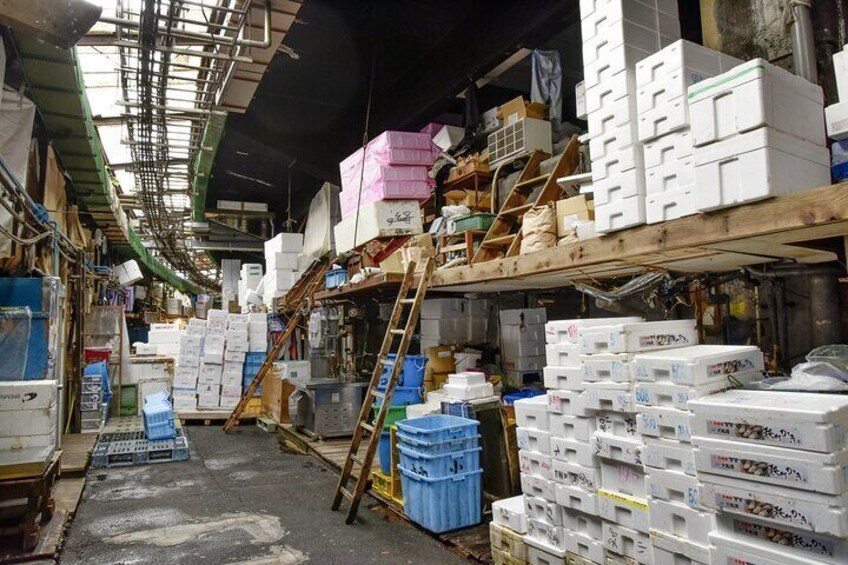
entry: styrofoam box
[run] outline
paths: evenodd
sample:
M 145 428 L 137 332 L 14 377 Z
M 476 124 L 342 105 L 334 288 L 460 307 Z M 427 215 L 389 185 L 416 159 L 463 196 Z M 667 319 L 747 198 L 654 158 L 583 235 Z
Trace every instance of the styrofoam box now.
M 526 533 L 527 525 L 527 519 L 523 495 L 519 495 L 511 498 L 499 500 L 492 503 L 493 511 L 493 523 L 508 528 L 513 531 L 519 533 Z
M 0 381 L 0 412 L 16 412 L 49 409 L 55 405 L 57 397 L 57 380 L 40 380 L 38 381 Z
M 765 444 L 828 453 L 847 448 L 845 431 L 848 426 L 848 397 L 837 395 L 794 392 L 758 391 L 731 391 L 692 402 L 689 407 L 695 414 L 692 425 L 694 435 L 720 439 L 731 439 L 737 442 Z
M 582 80 L 575 85 L 575 105 L 576 117 L 583 120 L 587 120 L 586 97 L 586 88 Z
M 585 354 L 637 352 L 681 347 L 697 343 L 698 338 L 694 320 L 672 320 L 667 321 L 632 323 L 627 323 L 591 328 L 587 328 L 581 332 L 581 352 Z
M 453 338 L 464 339 L 467 332 L 467 321 L 463 318 L 441 318 L 437 319 L 420 319 L 420 330 L 422 335 L 432 336 L 442 338 Z
M 693 436 L 695 462 L 698 472 L 708 473 L 817 492 L 840 495 L 848 489 L 848 449 L 826 454 L 763 445 L 745 444 L 739 442 L 711 439 Z
M 653 565 L 653 553 L 649 533 L 639 531 L 611 522 L 604 520 L 602 524 L 602 541 L 604 548 L 611 552 L 628 558 L 640 564 Z
M 638 382 L 634 389 L 634 400 L 637 405 L 671 407 L 687 411 L 689 401 L 727 390 L 735 387 L 726 376 L 721 376 L 699 385 L 680 385 L 669 383 Z M 753 381 L 759 376 L 760 372 L 751 372 L 734 375 L 734 379 L 744 383 Z
M 552 437 L 551 440 L 551 458 L 587 467 L 597 467 L 597 461 L 593 444 L 591 443 Z
M 547 408 L 550 413 L 557 414 L 562 414 L 587 417 L 593 414 L 592 410 L 588 408 L 586 393 L 582 392 L 565 390 L 547 390 Z
M 335 239 L 338 253 L 343 253 L 376 238 L 383 237 L 390 237 L 420 234 L 423 230 L 419 202 L 415 200 L 385 200 L 367 203 L 360 207 L 359 214 L 353 214 L 343 220 L 334 227 Z M 353 242 L 355 230 L 357 241 Z M 358 229 L 356 226 L 358 216 Z
M 637 426 L 637 414 L 617 412 L 599 412 L 595 418 L 595 425 L 597 431 L 621 437 L 638 439 Z
M 585 390 L 586 384 L 583 379 L 583 369 L 579 365 L 574 367 L 549 365 L 543 368 L 543 383 L 545 388 L 552 389 L 579 391 Z
M 695 186 L 695 166 L 694 151 L 690 146 L 690 154 L 682 155 L 671 161 L 671 152 L 668 152 L 659 157 L 665 161 L 651 166 L 646 163 L 646 181 L 645 186 L 647 195 L 659 195 L 675 191 L 691 191 Z M 668 136 L 674 136 L 681 132 L 673 132 Z M 664 136 L 653 141 L 662 140 Z M 647 149 L 646 151 L 646 162 L 647 160 Z
M 624 44 L 649 53 L 653 53 L 659 50 L 659 32 L 654 28 L 647 28 L 627 20 L 621 20 L 617 22 L 604 21 L 590 30 L 590 37 L 583 37 L 582 52 L 583 63 L 586 65 L 603 58 L 609 53 L 611 49 Z M 589 23 L 588 19 L 582 23 Z M 656 15 L 653 19 L 656 23 Z
M 599 540 L 600 536 L 594 537 L 583 534 L 568 531 L 567 547 L 569 552 L 568 561 L 568 565 L 587 565 L 604 562 L 604 550 L 602 542 Z M 576 555 L 580 560 L 574 559 Z
M 544 395 L 516 400 L 513 404 L 516 416 L 516 426 L 522 428 L 533 428 L 542 431 L 549 431 L 548 398 Z
M 197 384 L 198 380 L 197 376 L 175 375 L 173 379 L 173 388 L 195 388 Z
M 672 536 L 652 529 L 650 534 L 652 545 L 654 549 L 654 565 L 711 565 L 709 545 L 703 545 L 694 543 L 676 536 Z
M 478 371 L 463 371 L 448 375 L 448 382 L 455 385 L 468 386 L 484 384 L 486 383 L 486 378 L 485 373 Z
M 816 145 L 770 128 L 761 128 L 697 149 L 695 153 L 696 205 L 700 211 L 707 211 L 795 192 L 830 184 L 829 153 L 825 147 Z
M 179 365 L 174 368 L 174 376 L 175 378 L 179 377 L 185 379 L 192 379 L 196 380 L 199 375 L 200 367 L 198 366 L 191 366 Z
M 694 148 L 692 143 L 691 132 L 689 128 L 683 128 L 644 142 L 643 147 L 644 161 L 646 169 L 661 168 L 665 174 L 667 169 L 671 169 L 668 174 L 674 172 L 679 162 L 693 156 Z M 648 185 L 648 194 L 652 192 Z M 682 182 L 677 184 L 684 185 L 688 183 Z M 692 183 L 694 183 L 694 177 L 692 177 Z
M 541 547 L 547 551 L 566 552 L 564 529 L 560 526 L 555 526 L 549 523 L 545 520 L 540 520 L 528 517 L 528 531 L 525 537 L 526 542 L 531 545 L 535 542 L 536 547 Z
M 499 551 L 503 552 L 512 558 L 519 560 L 523 562 L 526 558 L 527 551 L 523 533 L 516 532 L 507 527 L 499 525 L 493 522 L 489 526 L 490 536 L 490 543 L 493 551 Z
M 581 27 L 583 39 L 592 38 L 598 29 L 623 20 L 631 22 L 666 35 L 679 35 L 679 20 L 677 4 L 670 0 L 661 0 L 657 2 L 650 0 L 641 0 L 637 2 L 617 0 L 581 0 L 580 5 Z
M 642 458 L 643 442 L 639 439 L 616 436 L 602 432 L 595 432 L 592 445 L 594 454 L 600 458 L 633 465 L 642 465 Z
M 689 87 L 706 79 L 730 70 L 732 62 L 736 60 L 735 66 L 743 62 L 726 56 L 722 57 L 719 52 L 686 40 L 679 40 L 641 61 L 636 67 L 639 104 L 640 108 L 650 109 L 652 101 L 656 98 L 673 99 L 687 96 Z
M 547 320 L 545 308 L 526 308 L 522 309 L 502 310 L 499 314 L 501 326 L 531 326 L 540 325 L 544 326 Z M 544 336 L 544 327 L 542 329 L 543 334 Z
M 640 408 L 636 417 L 637 431 L 640 435 L 651 437 L 662 438 L 683 442 L 691 442 L 691 412 L 668 407 L 645 406 Z
M 590 382 L 605 381 L 611 381 L 621 383 L 627 383 L 633 380 L 630 368 L 630 363 L 634 354 L 622 353 L 609 354 L 580 355 L 579 359 L 583 369 L 585 380 Z
M 596 206 L 619 202 L 637 196 L 642 196 L 646 195 L 645 170 L 641 166 L 612 173 L 608 172 L 614 168 L 611 164 L 612 162 L 623 163 L 623 161 L 616 161 L 612 159 L 603 161 L 604 178 L 593 180 L 593 193 Z M 641 147 L 635 148 L 631 147 L 622 151 L 619 155 L 630 155 L 634 150 L 641 153 Z M 596 164 L 601 162 L 593 158 L 592 165 L 593 171 L 598 169 Z
M 563 526 L 567 531 L 597 539 L 601 537 L 601 520 L 596 516 L 589 515 L 573 510 L 569 508 L 560 506 L 563 510 L 562 512 Z
M 691 444 L 668 439 L 643 437 L 644 447 L 642 453 L 642 462 L 648 471 L 652 468 L 682 472 L 693 476 L 697 476 L 694 450 Z
M 560 550 L 538 540 L 532 539 L 528 536 L 525 536 L 525 542 L 527 546 L 527 565 L 566 565 L 565 550 Z
M 615 75 L 611 79 L 605 83 L 599 84 L 592 88 L 586 91 L 585 96 L 587 114 L 600 112 L 604 106 L 631 94 L 636 92 L 636 80 L 635 71 L 627 69 Z M 636 141 L 635 137 L 631 142 Z
M 677 471 L 648 468 L 645 480 L 647 495 L 656 499 L 685 504 L 696 509 L 703 509 L 708 508 L 701 503 L 701 486 L 696 477 Z
M 420 316 L 423 319 L 437 319 L 445 317 L 460 317 L 466 314 L 467 306 L 467 301 L 462 298 L 440 298 L 436 299 L 427 299 L 422 304 Z
M 784 546 L 776 544 L 752 544 L 748 540 L 735 535 L 719 532 L 711 532 L 710 537 L 711 544 L 710 555 L 710 564 L 715 563 L 769 565 L 822 565 L 822 560 L 787 552 Z
M 465 385 L 450 383 L 444 384 L 443 389 L 448 397 L 459 400 L 471 400 L 490 397 L 494 395 L 493 383 L 485 383 L 470 385 Z
M 636 411 L 633 397 L 632 386 L 630 383 L 598 382 L 587 383 L 585 394 L 583 396 L 585 400 L 585 405 L 589 410 L 631 413 Z
M 516 442 L 519 449 L 544 454 L 550 455 L 551 447 L 550 441 L 551 437 L 550 433 L 546 431 L 542 431 L 535 429 L 518 427 L 516 430 Z
M 643 498 L 629 496 L 606 489 L 598 489 L 598 514 L 601 518 L 644 533 L 649 533 L 649 511 L 647 500 Z
M 820 146 L 825 145 L 825 130 L 822 116 L 824 108 L 823 92 L 819 86 L 761 59 L 754 59 L 738 66 L 727 72 L 694 85 L 688 89 L 690 116 L 694 145 L 698 147 L 766 126 Z
M 826 129 L 828 137 L 834 140 L 843 140 L 848 138 L 848 101 L 842 101 L 825 107 L 825 111 Z
M 839 100 L 848 101 L 848 49 L 847 51 L 844 46 L 842 50 L 835 53 L 832 58 L 833 62 L 838 96 Z
M 731 535 L 749 543 L 752 548 L 782 545 L 786 555 L 812 558 L 834 565 L 843 565 L 848 562 L 848 540 L 836 538 L 817 533 L 797 530 L 790 528 L 776 528 L 772 525 L 755 518 L 743 518 L 729 514 L 720 514 L 717 519 L 717 532 Z
M 555 526 L 563 526 L 563 522 L 562 507 L 554 501 L 549 501 L 543 498 L 524 494 L 525 513 L 528 519 L 547 522 L 549 524 Z
M 648 498 L 650 514 L 651 529 L 680 537 L 701 545 L 709 545 L 708 535 L 716 526 L 715 515 L 711 512 L 696 509 L 684 504 Z
M 224 355 L 224 363 L 239 363 L 243 364 L 245 360 L 246 356 L 246 349 L 242 350 L 227 348 Z
M 636 323 L 644 321 L 641 317 L 620 317 L 616 318 L 593 318 L 549 321 L 545 326 L 546 338 L 547 343 L 569 343 L 579 345 L 579 333 L 581 329 L 600 326 L 604 326 L 627 323 Z
M 545 345 L 546 357 L 548 365 L 563 366 L 577 366 L 580 364 L 579 349 L 579 344 L 565 343 L 561 344 L 555 343 L 549 343 Z
M 652 53 L 630 45 L 624 44 L 606 48 L 601 58 L 584 65 L 584 81 L 587 91 L 610 80 L 617 74 L 623 71 L 635 69 L 636 64 Z M 635 95 L 633 100 L 635 108 Z
M 289 233 L 281 232 L 271 239 L 264 242 L 264 255 L 266 258 L 274 253 L 300 253 L 303 247 L 303 234 L 295 233 Z
M 576 463 L 570 463 L 557 459 L 552 459 L 553 479 L 555 483 L 580 487 L 590 492 L 594 492 L 601 486 L 601 481 L 600 470 L 595 467 L 588 467 L 580 465 Z
M 530 340 L 510 341 L 503 339 L 501 354 L 504 359 L 511 359 L 516 360 L 527 357 L 544 357 L 546 354 L 544 341 Z
M 637 119 L 638 139 L 641 142 L 649 141 L 677 130 L 689 126 L 688 108 L 686 96 L 671 100 L 664 100 L 656 101 L 653 109 L 644 113 L 640 113 Z
M 559 438 L 584 442 L 590 442 L 592 439 L 592 435 L 595 430 L 595 420 L 592 418 L 573 416 L 564 414 L 549 414 L 549 422 L 550 436 Z
M 186 351 L 181 349 L 178 356 L 179 358 L 179 363 L 183 366 L 190 366 L 199 367 L 201 362 L 201 358 L 199 354 L 196 350 L 190 351 Z
M 551 480 L 538 476 L 521 473 L 520 476 L 521 487 L 524 494 L 541 497 L 550 501 L 558 501 L 555 489 L 555 483 Z
M 573 511 L 577 511 L 594 516 L 598 515 L 598 497 L 597 493 L 578 486 L 570 485 L 556 484 L 555 487 L 557 503 Z
M 597 206 L 595 210 L 595 231 L 600 234 L 604 234 L 613 232 L 644 224 L 646 221 L 645 201 L 644 196 L 636 196 L 613 203 Z
M 676 189 L 670 189 L 660 193 L 648 194 L 645 201 L 646 219 L 646 224 L 653 224 L 684 217 L 696 214 L 698 211 L 696 207 L 694 191 L 694 186 L 680 190 Z
M 243 378 L 241 374 L 237 375 L 230 373 L 225 373 L 221 375 L 220 384 L 224 387 L 241 387 L 243 382 Z
M 508 342 L 517 342 L 519 341 L 544 343 L 544 324 L 528 324 L 525 325 L 509 324 L 501 326 L 501 336 L 503 341 Z
M 848 493 L 836 496 L 803 491 L 714 475 L 701 474 L 700 499 L 703 505 L 718 512 L 754 518 L 780 526 L 821 533 L 841 537 L 848 537 Z
M 645 475 L 641 465 L 631 465 L 605 459 L 601 459 L 600 465 L 601 471 L 601 484 L 603 488 L 632 496 L 643 498 L 647 496 L 645 481 Z

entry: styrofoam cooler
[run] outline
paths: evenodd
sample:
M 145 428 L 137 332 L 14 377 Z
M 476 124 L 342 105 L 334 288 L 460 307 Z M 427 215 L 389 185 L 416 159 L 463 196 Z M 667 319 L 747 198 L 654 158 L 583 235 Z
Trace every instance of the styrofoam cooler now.
M 551 434 L 548 432 L 535 429 L 518 427 L 516 430 L 516 442 L 519 450 L 531 451 L 544 454 L 550 454 L 551 446 L 550 442 Z
M 555 526 L 549 523 L 545 520 L 537 520 L 532 518 L 528 518 L 528 531 L 525 537 L 525 541 L 529 546 L 541 549 L 553 555 L 560 555 L 564 557 L 566 549 L 566 539 L 565 530 L 560 526 Z
M 603 519 L 643 533 L 649 533 L 650 518 L 647 500 L 643 498 L 631 496 L 605 489 L 598 489 L 598 515 Z
M 602 488 L 645 499 L 647 495 L 645 481 L 645 474 L 641 465 L 636 465 L 625 463 L 621 463 L 613 460 L 603 458 L 600 460 L 601 480 Z
M 682 442 L 691 442 L 691 419 L 692 415 L 690 412 L 671 407 L 642 406 L 636 416 L 637 432 L 641 435 L 648 437 L 662 438 Z
M 599 535 L 598 538 L 583 534 L 572 532 L 568 532 L 567 546 L 568 552 L 568 565 L 589 565 L 597 563 L 603 563 L 605 559 L 604 548 Z
M 602 542 L 605 549 L 611 552 L 625 557 L 642 565 L 653 565 L 653 555 L 650 537 L 647 532 L 638 531 L 616 523 L 604 520 L 602 524 Z
M 701 486 L 697 477 L 673 470 L 663 470 L 655 468 L 647 468 L 645 482 L 647 495 L 655 499 L 671 502 L 682 502 L 695 509 L 706 509 L 710 507 L 701 502 Z
M 597 431 L 625 438 L 633 438 L 638 439 L 637 418 L 638 414 L 617 412 L 602 411 L 596 414 L 594 419 Z
M 551 439 L 551 458 L 557 460 L 590 468 L 598 466 L 597 459 L 595 453 L 595 446 L 590 442 L 583 442 L 576 440 L 567 439 L 555 437 Z
M 579 345 L 571 343 L 547 343 L 545 347 L 546 360 L 548 365 L 559 366 L 580 366 Z
M 654 552 L 654 565 L 679 565 L 683 563 L 687 565 L 708 565 L 712 564 L 710 545 L 697 544 L 693 542 L 652 529 L 650 536 Z
M 593 450 L 595 455 L 602 459 L 606 459 L 620 463 L 639 466 L 643 464 L 643 454 L 644 446 L 642 440 L 635 438 L 627 438 L 610 434 L 603 432 L 595 432 L 593 439 Z M 602 485 L 606 486 L 602 478 Z
M 546 395 L 516 400 L 513 405 L 515 411 L 517 427 L 524 428 L 533 428 L 542 431 L 549 431 L 548 399 Z
M 500 310 L 499 317 L 501 326 L 529 326 L 544 325 L 547 321 L 546 308 L 522 308 L 523 309 Z M 542 328 L 541 339 L 544 339 L 544 328 Z
M 337 247 L 337 252 L 342 253 L 376 238 L 395 237 L 421 234 L 423 230 L 419 201 L 413 200 L 386 200 L 368 203 L 361 206 L 358 216 L 352 215 L 344 219 L 334 227 L 335 240 Z M 354 242 L 354 232 L 356 232 L 356 242 Z
M 584 81 L 587 91 L 609 81 L 613 77 L 622 71 L 635 69 L 636 64 L 652 53 L 632 45 L 620 44 L 606 48 L 602 52 L 603 56 L 584 65 Z M 657 37 L 659 42 L 661 40 L 665 43 L 670 43 L 670 40 Z
M 726 376 L 720 376 L 698 385 L 683 385 L 661 382 L 638 382 L 634 388 L 634 399 L 636 404 L 642 406 L 651 406 L 672 407 L 681 410 L 688 410 L 688 403 L 693 400 L 724 391 L 736 387 L 735 382 L 731 382 Z M 735 380 L 743 383 L 753 381 L 759 375 L 758 371 L 733 375 Z
M 593 180 L 592 187 L 596 207 L 621 202 L 639 196 L 645 197 L 646 191 L 645 180 L 646 176 L 644 166 L 640 165 L 626 170 L 616 170 L 621 162 L 613 159 L 603 162 L 608 172 L 604 178 L 597 180 Z M 593 171 L 597 162 L 593 159 Z M 619 156 L 625 153 L 620 151 Z M 641 147 L 637 150 L 641 153 Z M 624 151 L 630 152 L 630 148 Z M 616 163 L 615 167 L 612 163 Z
M 635 412 L 634 398 L 631 385 L 627 383 L 603 382 L 593 382 L 587 384 L 584 396 L 586 409 L 597 411 L 603 411 L 629 413 Z
M 592 436 L 596 428 L 596 422 L 594 418 L 581 417 L 562 414 L 550 414 L 549 419 L 549 428 L 550 432 L 549 437 L 559 438 L 584 442 L 588 442 L 592 441 Z
M 596 467 L 586 467 L 576 463 L 571 463 L 556 459 L 552 459 L 552 465 L 554 482 L 565 485 L 580 487 L 590 492 L 594 492 L 600 487 L 601 483 L 600 469 Z
M 647 224 L 654 224 L 693 215 L 698 212 L 695 202 L 694 187 L 682 189 L 668 189 L 660 193 L 648 194 L 645 201 L 646 219 Z M 649 180 L 652 172 L 648 170 Z M 691 171 L 694 173 L 694 166 Z
M 586 90 L 585 98 L 586 100 L 586 110 L 588 114 L 599 112 L 607 105 L 633 93 L 636 92 L 636 80 L 635 71 L 629 69 L 625 69 L 612 77 L 606 82 L 597 85 L 590 89 Z M 637 141 L 635 137 L 628 142 L 630 143 Z
M 491 550 L 494 559 L 496 552 L 500 552 L 504 554 L 508 557 L 507 563 L 511 563 L 517 560 L 522 563 L 526 561 L 527 550 L 523 534 L 492 522 L 489 526 Z
M 553 480 L 553 474 L 551 464 L 551 455 L 523 450 L 519 450 L 519 469 L 522 474 L 537 476 L 549 480 Z
M 695 456 L 692 445 L 674 440 L 659 438 L 643 437 L 642 462 L 647 470 L 655 469 L 675 471 L 693 476 L 697 476 Z
M 659 171 L 655 178 L 649 177 L 646 183 L 647 194 L 653 194 L 670 189 L 694 188 L 694 147 L 690 128 L 683 128 L 644 142 L 643 148 L 645 167 L 647 171 Z M 689 162 L 688 167 L 681 164 Z M 660 178 L 662 182 L 655 180 Z
M 625 0 L 580 0 L 579 7 L 582 26 L 595 21 L 602 21 L 606 20 L 613 22 L 624 19 L 651 29 L 667 29 L 660 25 L 658 18 L 662 17 L 666 19 L 679 19 L 678 5 L 674 0 L 652 0 L 648 2 L 640 2 L 636 3 Z M 588 36 L 591 29 L 583 29 L 584 37 Z
M 615 202 L 596 206 L 595 211 L 595 228 L 597 233 L 605 234 L 641 225 L 646 222 L 646 211 L 644 194 L 623 199 Z
M 819 559 L 787 552 L 784 546 L 776 544 L 752 544 L 747 540 L 734 535 L 723 532 L 714 531 L 710 534 L 711 546 L 710 553 L 711 563 L 754 563 L 758 565 L 822 565 L 823 562 Z
M 709 532 L 716 528 L 715 514 L 709 511 L 699 510 L 678 502 L 672 502 L 648 498 L 650 514 L 651 529 L 680 537 L 700 545 L 709 545 Z
M 688 385 L 696 385 L 723 375 L 729 375 L 750 371 L 760 371 L 764 370 L 763 353 L 755 346 L 711 345 L 697 345 L 675 349 L 637 354 L 634 358 L 634 373 L 637 381 L 666 382 Z
M 526 563 L 529 565 L 561 565 L 566 562 L 565 558 L 566 550 L 559 550 L 547 544 L 540 541 L 529 538 L 529 536 L 525 536 L 525 542 L 527 546 L 527 559 Z
M 524 495 L 525 512 L 528 519 L 540 521 L 544 521 L 554 526 L 563 526 L 563 518 L 562 507 L 558 505 L 555 501 L 549 501 L 543 498 L 530 495 Z
M 507 499 L 503 499 L 492 503 L 492 521 L 496 524 L 508 528 L 517 533 L 526 533 L 527 525 L 527 518 L 523 495 L 519 495 Z
M 633 323 L 627 323 L 584 329 L 581 333 L 581 352 L 585 354 L 637 352 L 672 348 L 697 344 L 698 338 L 694 320 L 672 320 L 668 321 Z
M 615 318 L 595 318 L 548 321 L 545 326 L 546 342 L 550 344 L 561 343 L 579 344 L 579 331 L 584 328 L 620 324 L 644 322 L 643 318 L 639 317 L 619 317 Z
M 556 499 L 557 503 L 571 510 L 582 512 L 589 515 L 596 516 L 599 514 L 598 505 L 598 495 L 596 490 L 589 490 L 581 486 L 560 484 L 555 484 Z
M 580 363 L 583 368 L 583 379 L 589 382 L 608 381 L 619 383 L 632 382 L 633 378 L 630 366 L 634 354 L 624 353 L 580 355 Z
M 547 365 L 543 370 L 543 383 L 545 388 L 552 389 L 579 391 L 585 390 L 586 383 L 583 378 L 583 369 L 579 366 L 561 366 Z
M 554 481 L 535 475 L 529 475 L 521 473 L 520 476 L 521 488 L 523 493 L 541 497 L 547 500 L 557 500 Z
M 588 407 L 587 402 L 588 398 L 585 391 L 583 392 L 564 390 L 548 390 L 546 397 L 536 397 L 539 398 L 546 398 L 547 404 L 547 411 L 554 414 L 562 414 L 587 417 L 593 415 L 592 410 Z
M 657 51 L 661 48 L 660 32 L 657 28 L 658 21 L 657 12 L 652 10 L 648 10 L 653 20 L 654 27 L 645 27 L 630 20 L 624 19 L 613 21 L 606 19 L 598 21 L 598 25 L 590 27 L 593 17 L 582 20 L 581 27 L 588 27 L 589 36 L 583 37 L 582 55 L 584 66 L 606 58 L 611 49 L 624 45 L 645 52 L 646 56 Z M 679 34 L 679 22 L 675 24 L 672 18 L 665 18 L 670 29 L 662 31 Z

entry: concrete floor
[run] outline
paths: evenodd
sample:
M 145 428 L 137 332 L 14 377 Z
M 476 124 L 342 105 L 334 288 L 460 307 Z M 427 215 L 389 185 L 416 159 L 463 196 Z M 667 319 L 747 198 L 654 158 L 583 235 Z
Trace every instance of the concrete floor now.
M 122 468 L 89 470 L 82 501 L 69 531 L 60 563 L 89 565 L 192 564 L 289 565 L 307 562 L 317 564 L 458 564 L 467 562 L 432 538 L 408 524 L 387 519 L 371 498 L 364 498 L 356 525 L 345 526 L 343 513 L 329 511 L 337 475 L 312 458 L 280 452 L 275 434 L 267 434 L 252 426 L 244 426 L 227 435 L 218 427 L 186 427 L 191 449 L 190 461 Z

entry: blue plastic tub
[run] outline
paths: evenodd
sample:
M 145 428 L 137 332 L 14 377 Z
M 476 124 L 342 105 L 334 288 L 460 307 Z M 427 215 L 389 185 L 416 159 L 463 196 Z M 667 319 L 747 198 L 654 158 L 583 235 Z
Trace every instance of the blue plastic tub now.
M 423 387 L 406 387 L 396 386 L 392 398 L 392 406 L 404 406 L 423 403 Z M 382 403 L 382 399 L 377 398 L 375 404 L 379 407 Z M 384 392 L 386 388 L 378 386 L 378 392 Z
M 387 430 L 381 433 L 378 445 L 378 451 L 380 463 L 380 467 L 383 474 L 387 475 L 391 475 L 391 449 L 390 434 Z
M 145 402 L 142 410 L 144 429 L 148 440 L 172 439 L 175 438 L 175 427 L 173 410 L 171 404 L 166 400 L 162 400 L 155 395 L 151 395 L 145 398 Z
M 399 430 L 397 434 L 398 442 L 398 446 L 402 445 L 423 454 L 434 455 L 438 455 L 462 451 L 475 448 L 479 446 L 480 434 L 465 438 L 449 440 L 441 442 L 434 442 L 406 435 Z
M 421 442 L 433 444 L 445 442 L 451 440 L 469 438 L 478 434 L 479 421 L 447 415 L 431 415 L 426 417 L 405 420 L 397 423 L 399 431 L 411 439 L 416 439 Z
M 423 386 L 427 361 L 426 355 L 405 355 L 402 370 L 400 374 L 398 384 L 405 387 L 418 387 Z M 385 386 L 392 371 L 392 365 L 386 366 L 380 380 L 379 386 Z M 396 358 L 396 354 L 388 354 L 387 359 L 393 362 Z
M 423 477 L 398 464 L 398 469 L 401 475 L 402 490 L 404 497 L 404 510 L 407 516 L 426 529 L 435 533 L 442 533 L 479 524 L 481 520 L 482 492 L 482 469 L 444 478 L 435 478 Z
M 341 269 L 333 269 L 325 273 L 325 289 L 334 289 L 344 284 L 347 280 L 347 270 L 339 268 Z
M 541 390 L 525 390 L 517 392 L 508 394 L 503 396 L 504 405 L 508 406 L 512 406 L 516 400 L 530 398 L 546 394 L 546 392 Z
M 482 448 L 476 447 L 462 451 L 452 452 L 436 455 L 423 453 L 399 444 L 398 449 L 400 459 L 399 463 L 406 469 L 423 477 L 438 478 L 462 474 L 480 469 L 480 454 Z

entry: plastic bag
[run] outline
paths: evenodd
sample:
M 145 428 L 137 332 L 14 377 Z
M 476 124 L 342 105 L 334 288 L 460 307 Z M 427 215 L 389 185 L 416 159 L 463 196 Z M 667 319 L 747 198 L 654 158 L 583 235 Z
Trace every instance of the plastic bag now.
M 32 313 L 29 307 L 21 308 L 3 308 L 0 312 L 0 380 L 5 381 L 11 381 L 24 380 L 26 369 L 31 328 Z
M 771 386 L 768 390 L 787 390 L 809 392 L 819 392 L 848 391 L 848 374 L 838 369 L 829 363 L 819 362 L 808 362 L 797 365 L 792 369 L 791 378 Z
M 464 205 L 447 205 L 442 207 L 441 212 L 442 216 L 449 219 L 468 215 L 471 213 L 470 208 Z
M 810 362 L 825 362 L 830 364 L 840 370 L 848 372 L 848 345 L 836 344 L 831 345 L 821 346 L 814 349 L 806 356 L 806 360 Z

